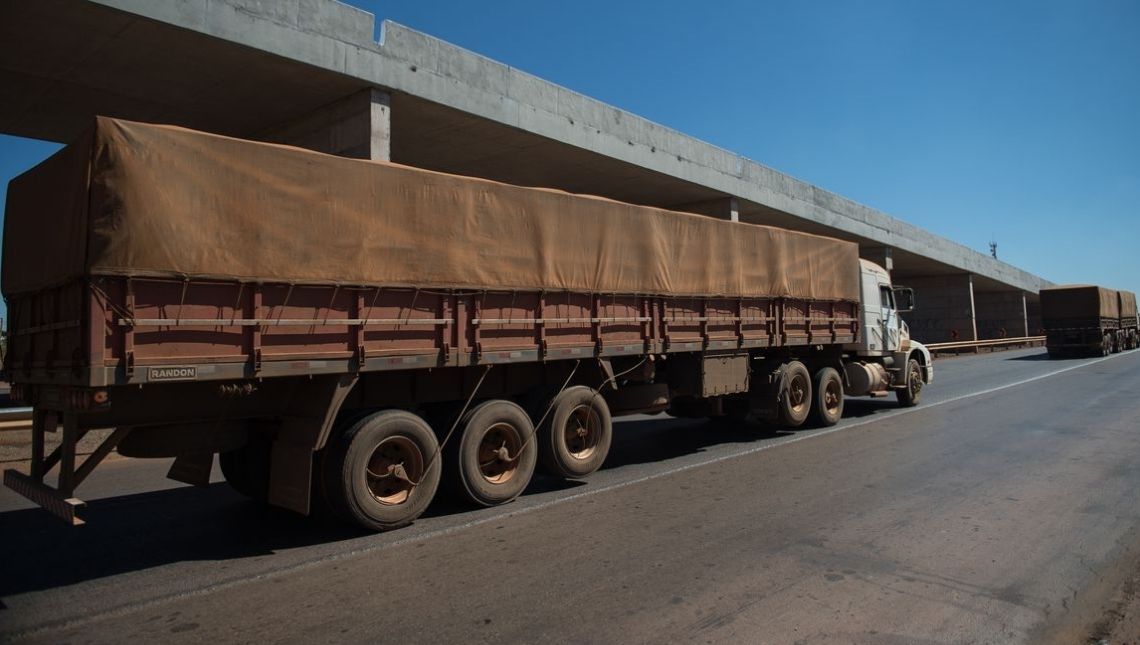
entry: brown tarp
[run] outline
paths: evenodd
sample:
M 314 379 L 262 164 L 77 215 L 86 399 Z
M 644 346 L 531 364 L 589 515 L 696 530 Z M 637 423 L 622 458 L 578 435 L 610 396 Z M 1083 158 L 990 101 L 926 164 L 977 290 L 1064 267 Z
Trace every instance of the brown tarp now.
M 1067 285 L 1048 288 L 1040 290 L 1041 314 L 1043 320 L 1099 318 L 1119 318 L 1120 314 L 1119 299 L 1115 290 L 1091 285 Z
M 792 297 L 858 300 L 859 255 L 855 244 L 776 228 L 736 223 L 543 189 L 526 188 L 390 164 L 342 158 L 294 148 L 235 139 L 177 128 L 101 118 L 87 137 L 10 183 L 4 235 L 3 290 L 9 295 L 56 285 L 85 275 L 167 276 L 372 285 L 499 289 L 567 290 L 606 293 Z
M 1120 311 L 1119 311 L 1121 319 L 1135 319 L 1137 316 L 1137 303 L 1136 296 L 1133 292 L 1121 290 L 1117 292 L 1119 295 Z

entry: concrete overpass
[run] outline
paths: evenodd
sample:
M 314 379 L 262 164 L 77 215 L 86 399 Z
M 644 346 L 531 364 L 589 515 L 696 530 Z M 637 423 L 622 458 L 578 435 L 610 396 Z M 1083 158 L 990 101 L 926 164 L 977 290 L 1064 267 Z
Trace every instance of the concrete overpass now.
M 96 114 L 181 125 L 240 137 L 282 142 L 349 156 L 378 159 L 526 185 L 546 186 L 633 202 L 823 234 L 858 242 L 863 256 L 891 266 L 896 282 L 916 287 L 920 309 L 908 317 L 917 338 L 931 342 L 1023 335 L 1037 330 L 1037 293 L 1048 281 L 892 217 L 722 149 L 408 28 L 384 21 L 377 42 L 373 15 L 331 0 L 5 0 L 0 6 L 0 132 L 64 142 L 78 135 Z

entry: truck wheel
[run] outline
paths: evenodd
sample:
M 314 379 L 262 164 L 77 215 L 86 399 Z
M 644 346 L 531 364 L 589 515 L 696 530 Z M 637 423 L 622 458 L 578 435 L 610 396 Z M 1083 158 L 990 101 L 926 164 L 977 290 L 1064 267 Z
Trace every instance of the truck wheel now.
M 226 482 L 239 494 L 259 502 L 264 502 L 268 499 L 269 475 L 272 447 L 272 441 L 264 437 L 251 436 L 244 445 L 237 449 L 219 453 L 219 465 Z
M 325 493 L 328 503 L 337 514 L 366 528 L 381 531 L 398 528 L 411 523 L 425 511 L 438 487 L 440 472 L 437 440 L 429 425 L 417 415 L 401 410 L 386 410 L 370 414 L 351 424 L 327 446 L 322 472 Z
M 920 402 L 922 389 L 924 384 L 922 377 L 922 372 L 920 364 L 914 359 L 909 359 L 907 366 L 906 382 L 905 387 L 896 391 L 898 402 L 901 407 L 911 407 L 915 406 Z
M 838 372 L 834 368 L 824 367 L 816 372 L 814 380 L 814 396 L 812 406 L 812 418 L 815 424 L 822 427 L 828 427 L 836 425 L 842 416 L 844 405 L 843 385 Z
M 482 403 L 466 413 L 460 424 L 462 434 L 458 441 L 446 450 L 450 478 L 453 486 L 464 499 L 482 506 L 492 506 L 508 502 L 520 495 L 529 483 L 536 465 L 538 448 L 534 441 L 534 428 L 529 416 L 521 407 L 507 400 L 493 400 Z
M 600 468 L 608 454 L 612 439 L 612 422 L 609 408 L 601 394 L 586 386 L 574 386 L 564 390 L 555 398 L 551 412 L 539 431 L 540 458 L 545 469 L 552 474 L 568 478 L 579 478 L 587 476 Z
M 781 425 L 792 428 L 801 426 L 807 419 L 811 408 L 812 396 L 812 387 L 809 373 L 806 367 L 799 361 L 792 361 L 784 366 L 785 373 L 779 399 L 778 418 Z

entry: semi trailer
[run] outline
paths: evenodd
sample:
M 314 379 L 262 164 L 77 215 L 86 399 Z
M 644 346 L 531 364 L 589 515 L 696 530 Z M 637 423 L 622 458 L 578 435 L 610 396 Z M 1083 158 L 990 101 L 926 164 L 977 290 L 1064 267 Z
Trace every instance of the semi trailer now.
M 585 478 L 604 464 L 617 415 L 666 412 L 678 416 L 760 420 L 787 428 L 838 423 L 846 396 L 896 396 L 901 406 L 915 406 L 934 375 L 931 356 L 898 315 L 913 305 L 913 291 L 893 286 L 886 270 L 860 258 L 855 243 L 539 188 L 529 188 L 162 126 L 99 117 L 86 135 L 10 183 L 5 220 L 2 287 L 11 319 L 5 367 L 14 398 L 34 407 L 30 472 L 6 471 L 4 484 L 71 523 L 82 523 L 76 489 L 108 453 L 173 460 L 168 477 L 205 486 L 216 459 L 232 487 L 252 498 L 306 514 L 322 509 L 376 531 L 414 522 L 442 486 L 476 506 L 507 503 L 524 491 L 537 466 L 564 478 Z M 75 444 L 91 429 L 115 429 L 81 464 Z M 45 433 L 60 433 L 59 447 L 47 453 Z
M 1135 348 L 1139 345 L 1137 303 L 1135 294 L 1129 291 L 1116 290 L 1093 285 L 1066 285 L 1042 289 L 1040 293 L 1042 326 L 1045 332 L 1047 353 L 1052 357 L 1063 357 L 1077 355 L 1103 355 Z

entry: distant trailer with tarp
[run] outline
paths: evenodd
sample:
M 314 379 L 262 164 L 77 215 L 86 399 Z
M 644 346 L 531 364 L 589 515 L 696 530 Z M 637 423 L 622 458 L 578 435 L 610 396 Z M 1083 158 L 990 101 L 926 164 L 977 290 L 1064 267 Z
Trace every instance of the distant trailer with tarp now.
M 1138 345 L 1137 304 L 1135 293 L 1091 285 L 1065 285 L 1040 290 L 1042 324 L 1046 337 L 1046 346 L 1050 356 L 1059 357 L 1082 355 L 1104 355 L 1125 350 L 1135 349 Z

